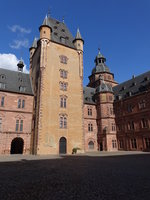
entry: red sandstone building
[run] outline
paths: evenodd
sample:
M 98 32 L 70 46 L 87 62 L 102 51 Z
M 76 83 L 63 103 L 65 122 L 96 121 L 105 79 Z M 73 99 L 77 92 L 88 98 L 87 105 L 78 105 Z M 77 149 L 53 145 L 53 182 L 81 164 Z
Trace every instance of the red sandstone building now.
M 18 71 L 12 71 L 0 68 L 0 154 L 13 154 L 20 153 L 29 154 L 30 152 L 31 127 L 32 120 L 33 100 L 33 96 L 30 79 L 28 74 L 23 73 L 23 63 L 21 60 L 18 64 Z
M 146 151 L 150 151 L 150 71 L 148 72 L 136 77 L 133 76 L 133 78 L 113 88 L 115 96 L 115 99 L 114 104 L 116 121 L 117 131 L 118 149 L 121 150 L 131 150 Z
M 105 61 L 106 63 L 106 58 L 99 52 L 95 59 L 95 67 L 93 68 L 92 73 L 89 77 L 89 82 L 88 86 L 84 88 L 84 124 L 85 146 L 85 151 L 97 151 L 95 150 L 104 151 L 116 151 L 117 149 L 116 127 L 115 122 L 115 116 L 113 110 L 113 108 L 114 96 L 112 87 L 117 85 L 117 83 L 114 79 L 114 74 L 110 72 L 109 68 L 106 66 Z

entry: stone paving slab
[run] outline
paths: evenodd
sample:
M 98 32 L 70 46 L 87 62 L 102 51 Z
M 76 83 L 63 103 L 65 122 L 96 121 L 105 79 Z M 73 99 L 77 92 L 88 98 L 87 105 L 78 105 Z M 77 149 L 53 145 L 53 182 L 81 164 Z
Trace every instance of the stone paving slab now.
M 7 156 L 15 159 L 14 162 L 0 162 L 0 200 L 150 200 L 150 153 L 134 153 L 124 152 L 120 155 L 115 156 L 110 153 L 103 152 L 103 156 L 98 156 L 98 152 L 92 153 L 94 154 L 89 153 L 86 155 L 58 156 L 21 156 L 19 155 Z M 19 161 L 15 161 L 16 158 Z

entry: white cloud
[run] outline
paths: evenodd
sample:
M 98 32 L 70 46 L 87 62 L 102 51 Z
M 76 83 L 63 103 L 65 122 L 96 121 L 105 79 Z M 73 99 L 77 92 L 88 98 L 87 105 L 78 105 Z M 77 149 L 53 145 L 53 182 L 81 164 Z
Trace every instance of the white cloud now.
M 27 48 L 29 45 L 29 40 L 28 39 L 25 39 L 21 40 L 14 40 L 12 45 L 11 43 L 9 46 L 14 49 L 21 49 L 19 48 L 23 47 Z
M 10 54 L 0 54 L 0 68 L 3 68 L 16 71 L 18 70 L 17 63 L 18 65 L 19 60 L 14 54 L 8 53 Z M 27 69 L 26 70 L 26 65 L 25 65 L 23 70 L 25 73 L 29 73 Z
M 32 30 L 24 28 L 18 25 L 14 25 L 12 26 L 8 26 L 8 27 L 12 32 L 16 32 L 19 31 L 19 32 L 28 34 L 32 32 L 30 31 Z

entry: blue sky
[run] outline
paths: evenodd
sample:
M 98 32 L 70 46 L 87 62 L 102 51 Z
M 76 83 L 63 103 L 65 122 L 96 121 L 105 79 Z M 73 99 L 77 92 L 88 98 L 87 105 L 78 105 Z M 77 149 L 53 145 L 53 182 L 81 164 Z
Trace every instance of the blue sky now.
M 28 69 L 29 63 L 29 48 L 32 43 L 35 36 L 39 38 L 39 31 L 38 29 L 50 7 L 51 16 L 61 21 L 65 16 L 65 23 L 68 27 L 73 35 L 74 37 L 77 29 L 79 26 L 81 34 L 85 41 L 84 50 L 84 85 L 88 84 L 88 77 L 91 73 L 91 71 L 94 66 L 94 59 L 98 52 L 98 47 L 101 47 L 101 52 L 107 59 L 106 63 L 115 75 L 115 79 L 120 83 L 131 78 L 134 75 L 138 75 L 147 71 L 150 69 L 150 0 L 79 0 L 72 1 L 70 0 L 28 0 L 24 1 L 16 0 L 1 0 L 0 13 L 1 22 L 0 25 L 0 33 L 1 37 L 0 46 L 0 67 L 5 67 L 4 65 L 13 68 L 11 65 L 14 61 L 14 57 L 10 59 L 10 55 L 16 55 L 17 59 L 18 59 L 22 56 L 25 63 Z

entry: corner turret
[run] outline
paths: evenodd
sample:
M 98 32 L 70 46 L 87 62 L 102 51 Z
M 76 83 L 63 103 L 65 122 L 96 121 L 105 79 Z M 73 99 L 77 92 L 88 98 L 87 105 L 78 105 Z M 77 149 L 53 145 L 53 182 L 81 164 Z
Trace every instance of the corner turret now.
M 43 24 L 39 27 L 40 35 L 40 39 L 46 39 L 51 40 L 52 27 L 50 21 L 50 17 L 48 16 L 47 18 L 47 14 L 43 22 Z
M 73 42 L 77 50 L 79 50 L 83 51 L 84 40 L 82 38 L 80 32 L 78 27 L 76 36 Z

